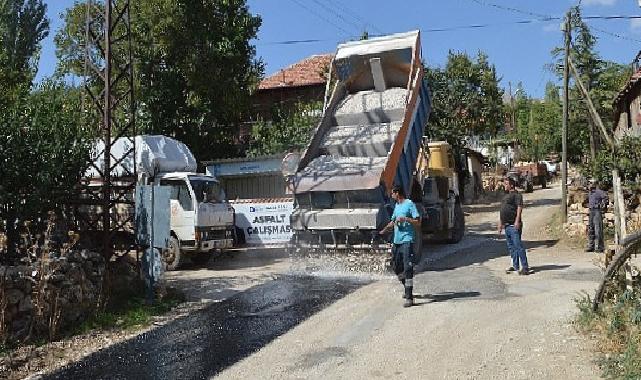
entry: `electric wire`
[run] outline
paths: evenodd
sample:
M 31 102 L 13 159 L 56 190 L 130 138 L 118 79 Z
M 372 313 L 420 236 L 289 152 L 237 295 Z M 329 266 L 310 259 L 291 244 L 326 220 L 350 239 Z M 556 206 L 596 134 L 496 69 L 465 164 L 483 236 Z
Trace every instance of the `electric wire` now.
M 546 16 L 546 18 L 527 19 L 510 22 L 459 25 L 455 26 L 421 29 L 421 32 L 428 33 L 449 32 L 462 30 L 481 29 L 512 25 L 523 25 L 540 23 L 544 23 L 552 21 L 561 21 L 565 17 L 553 16 Z M 295 40 L 275 41 L 262 43 L 262 45 L 290 45 L 302 43 L 309 43 L 335 41 L 337 39 L 307 39 L 303 40 Z M 641 15 L 635 15 L 625 16 L 615 15 L 613 16 L 591 16 L 583 17 L 583 19 L 592 20 L 640 19 Z M 611 35 L 611 36 L 636 42 L 641 42 L 641 40 L 634 39 L 626 36 L 619 35 L 615 33 L 602 30 L 591 26 L 594 30 Z M 350 35 L 348 31 L 343 30 L 349 39 L 356 39 L 360 36 Z M 370 37 L 376 37 L 381 36 L 384 34 L 374 34 Z M 295 2 L 299 0 L 291 0 Z
M 341 26 L 321 15 L 317 12 L 303 3 L 302 1 L 296 0 L 290 0 L 313 15 L 323 21 L 335 27 L 341 31 L 342 31 L 344 35 L 349 36 L 351 32 L 349 32 Z
M 361 23 L 366 26 L 370 26 L 373 31 L 382 35 L 386 33 L 383 31 L 374 24 L 368 21 L 363 18 L 356 12 L 347 6 L 336 0 L 326 0 L 329 2 L 335 6 L 335 7 L 340 9 L 344 12 L 348 14 L 353 18 L 357 20 Z
M 506 6 L 488 2 L 483 0 L 469 0 L 478 4 L 512 12 L 522 14 L 538 17 L 549 21 L 553 21 L 561 18 L 539 13 Z M 612 16 L 587 16 L 581 18 L 584 20 L 605 20 L 628 19 L 639 19 L 641 16 L 610 15 Z M 636 39 L 599 28 L 595 27 L 592 24 L 590 27 L 595 31 L 609 36 L 629 41 L 641 43 L 641 40 Z M 581 0 L 578 0 L 577 6 L 581 7 Z
M 349 24 L 354 27 L 357 32 L 361 32 L 362 30 L 362 26 L 357 23 L 346 18 L 341 14 L 334 9 L 329 6 L 318 0 L 312 0 L 312 1 L 328 13 L 331 14 L 340 20 L 341 20 L 345 23 Z

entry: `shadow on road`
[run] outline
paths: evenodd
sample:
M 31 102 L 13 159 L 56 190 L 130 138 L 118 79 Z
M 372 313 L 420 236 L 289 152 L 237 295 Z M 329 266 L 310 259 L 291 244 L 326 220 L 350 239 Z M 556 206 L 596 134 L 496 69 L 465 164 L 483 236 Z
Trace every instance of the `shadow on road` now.
M 533 241 L 523 240 L 523 244 L 526 250 L 538 248 L 550 248 L 555 246 L 559 241 L 559 239 L 549 239 L 547 240 L 539 240 Z
M 557 271 L 564 270 L 572 266 L 570 265 L 561 265 L 549 264 L 551 265 L 531 266 L 530 269 L 536 272 L 551 271 Z
M 441 302 L 458 299 L 471 298 L 480 297 L 481 293 L 477 291 L 465 291 L 461 292 L 447 292 L 436 294 L 430 294 L 414 295 L 415 299 L 423 299 L 430 300 L 430 302 L 425 302 L 416 305 L 421 305 L 423 304 Z

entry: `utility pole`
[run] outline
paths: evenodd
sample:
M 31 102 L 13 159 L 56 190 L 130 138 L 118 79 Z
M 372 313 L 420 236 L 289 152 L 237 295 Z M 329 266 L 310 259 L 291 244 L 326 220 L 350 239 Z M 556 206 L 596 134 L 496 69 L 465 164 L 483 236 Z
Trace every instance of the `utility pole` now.
M 567 149 L 567 140 L 569 117 L 569 61 L 571 32 L 571 14 L 569 10 L 566 16 L 564 28 L 565 46 L 563 97 L 563 112 L 562 147 L 562 200 L 561 204 L 562 218 L 563 223 L 567 222 Z
M 514 131 L 516 128 L 515 112 L 514 97 L 512 92 L 512 88 L 511 81 L 509 83 L 510 103 L 510 115 L 511 119 L 510 122 L 511 126 L 511 130 Z

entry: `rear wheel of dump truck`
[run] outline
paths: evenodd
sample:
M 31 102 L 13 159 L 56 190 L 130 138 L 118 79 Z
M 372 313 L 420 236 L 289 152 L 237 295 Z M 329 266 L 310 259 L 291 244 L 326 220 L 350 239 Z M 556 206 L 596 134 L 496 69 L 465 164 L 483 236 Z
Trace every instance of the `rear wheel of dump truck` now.
M 465 220 L 463 211 L 460 202 L 457 202 L 455 206 L 454 215 L 455 219 L 454 224 L 452 231 L 450 231 L 449 237 L 446 242 L 450 244 L 455 244 L 461 241 L 464 235 L 465 231 Z
M 185 255 L 181 251 L 179 242 L 177 238 L 172 236 L 169 240 L 168 248 L 163 251 L 163 259 L 165 266 L 166 270 L 171 271 L 179 269 L 184 263 L 184 259 Z

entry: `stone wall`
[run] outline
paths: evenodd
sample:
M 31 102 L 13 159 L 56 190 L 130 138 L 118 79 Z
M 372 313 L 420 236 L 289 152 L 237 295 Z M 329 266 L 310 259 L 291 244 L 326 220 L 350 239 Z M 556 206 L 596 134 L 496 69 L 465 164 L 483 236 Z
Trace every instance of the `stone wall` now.
M 564 229 L 567 234 L 572 237 L 586 237 L 589 218 L 589 210 L 587 206 L 588 193 L 586 187 L 574 186 L 568 187 L 568 220 L 564 225 Z M 626 228 L 628 232 L 641 230 L 641 189 L 624 189 L 624 196 L 626 211 Z M 612 192 L 608 192 L 609 202 L 607 210 L 604 214 L 604 228 L 614 228 L 614 196 Z
M 19 342 L 35 336 L 47 336 L 52 340 L 62 331 L 78 325 L 94 312 L 100 303 L 105 272 L 105 261 L 100 254 L 84 250 L 80 251 L 69 251 L 63 255 L 50 254 L 41 260 L 30 265 L 16 266 L 0 266 L 0 342 Z

